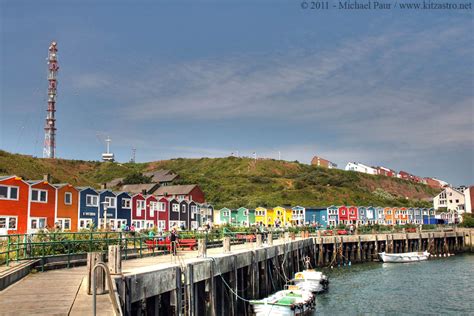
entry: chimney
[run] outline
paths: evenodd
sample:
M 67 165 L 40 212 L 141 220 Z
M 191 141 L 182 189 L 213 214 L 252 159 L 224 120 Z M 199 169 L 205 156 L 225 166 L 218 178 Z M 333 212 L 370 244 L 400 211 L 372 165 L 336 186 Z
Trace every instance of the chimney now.
M 49 183 L 50 182 L 50 178 L 51 178 L 50 174 L 44 174 L 43 177 L 43 181 L 45 181 Z
M 145 189 L 143 189 L 142 192 L 143 195 L 146 195 L 147 194 L 147 190 Z

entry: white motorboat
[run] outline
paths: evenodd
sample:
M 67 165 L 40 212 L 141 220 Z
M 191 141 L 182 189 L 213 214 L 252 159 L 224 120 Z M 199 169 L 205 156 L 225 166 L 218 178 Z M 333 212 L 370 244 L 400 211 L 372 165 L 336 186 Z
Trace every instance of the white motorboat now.
M 384 253 L 386 252 L 379 253 L 380 259 L 384 262 L 392 262 L 401 263 L 414 262 L 428 260 L 430 253 L 427 251 L 423 252 L 419 252 L 399 253 Z
M 313 269 L 307 269 L 300 272 L 296 273 L 293 281 L 296 286 L 301 290 L 305 290 L 314 293 L 324 292 L 328 289 L 329 283 L 328 277 L 321 272 L 317 271 Z
M 266 298 L 259 300 L 252 300 L 250 303 L 256 316 L 266 316 L 270 315 L 274 316 L 307 315 L 315 308 L 315 298 L 314 294 L 308 291 L 299 290 L 294 286 L 288 286 L 290 287 L 286 290 L 279 291 Z

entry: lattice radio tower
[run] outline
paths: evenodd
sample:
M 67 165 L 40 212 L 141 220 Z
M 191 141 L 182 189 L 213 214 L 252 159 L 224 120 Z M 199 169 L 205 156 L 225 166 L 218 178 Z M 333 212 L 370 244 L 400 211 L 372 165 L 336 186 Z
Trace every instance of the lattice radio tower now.
M 46 120 L 45 125 L 45 138 L 43 152 L 43 158 L 55 158 L 55 153 L 56 143 L 55 139 L 56 133 L 55 120 L 56 122 L 55 115 L 56 110 L 55 108 L 57 89 L 57 73 L 59 69 L 57 58 L 57 43 L 53 41 L 49 47 L 48 60 L 48 104 Z

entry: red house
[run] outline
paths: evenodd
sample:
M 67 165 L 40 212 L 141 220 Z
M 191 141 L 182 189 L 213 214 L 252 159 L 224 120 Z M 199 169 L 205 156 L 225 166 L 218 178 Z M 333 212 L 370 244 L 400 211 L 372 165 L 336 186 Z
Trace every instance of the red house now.
M 378 175 L 382 175 L 390 177 L 396 177 L 397 175 L 396 171 L 392 170 L 392 169 L 381 166 L 375 167 L 376 170 Z
M 342 206 L 338 208 L 339 222 L 343 224 L 348 224 L 349 218 L 349 214 L 348 209 L 346 206 Z
M 134 226 L 136 230 L 140 230 L 146 228 L 146 209 L 147 211 L 146 204 L 146 199 L 141 193 L 133 195 L 131 200 L 132 212 L 131 217 L 132 221 L 132 225 Z
M 165 198 L 163 197 L 158 200 L 158 217 L 157 226 L 160 232 L 161 231 L 169 230 L 169 201 Z
M 30 185 L 30 207 L 28 228 L 28 232 L 35 232 L 39 230 L 47 228 L 49 229 L 53 229 L 55 225 L 56 199 L 56 188 L 47 181 L 42 180 L 40 181 L 27 181 Z
M 146 221 L 145 225 L 147 229 L 151 229 L 157 226 L 158 216 L 158 201 L 156 197 L 152 195 L 148 195 L 146 198 Z
M 29 184 L 21 179 L 23 178 L 13 176 L 0 177 L 0 235 L 9 234 L 22 234 L 27 233 L 28 224 L 29 202 Z
M 349 224 L 355 224 L 357 222 L 358 216 L 358 208 L 354 206 L 351 206 L 348 211 L 349 213 L 349 218 L 348 216 Z

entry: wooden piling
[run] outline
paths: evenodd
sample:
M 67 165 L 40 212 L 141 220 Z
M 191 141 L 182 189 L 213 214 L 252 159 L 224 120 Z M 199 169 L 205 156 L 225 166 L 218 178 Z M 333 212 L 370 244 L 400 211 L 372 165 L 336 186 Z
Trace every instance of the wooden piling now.
M 120 245 L 112 245 L 108 247 L 108 264 L 109 270 L 111 274 L 121 274 L 122 270 L 121 257 L 121 250 Z
M 223 249 L 224 253 L 229 253 L 231 250 L 231 238 L 229 237 L 224 237 L 223 240 Z
M 272 246 L 273 244 L 273 234 L 271 233 L 269 233 L 267 237 L 267 242 L 268 246 Z
M 91 252 L 87 254 L 87 269 L 88 273 L 87 278 L 87 284 L 88 294 L 92 296 L 92 271 L 96 264 L 104 262 L 104 255 L 100 252 Z M 105 289 L 106 281 L 106 277 L 105 272 L 99 268 L 95 270 L 95 283 L 97 291 L 95 292 L 98 294 L 103 294 L 107 291 Z
M 207 247 L 206 240 L 204 239 L 199 239 L 198 242 L 198 257 L 205 258 L 207 257 Z

